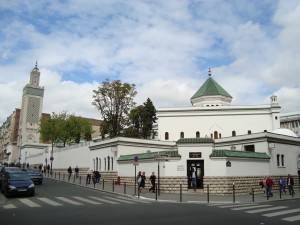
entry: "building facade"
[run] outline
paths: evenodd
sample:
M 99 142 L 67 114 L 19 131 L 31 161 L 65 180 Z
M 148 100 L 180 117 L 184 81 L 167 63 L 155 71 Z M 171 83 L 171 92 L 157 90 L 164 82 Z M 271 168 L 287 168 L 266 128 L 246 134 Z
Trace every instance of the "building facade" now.
M 293 113 L 289 113 L 281 114 L 281 119 L 280 124 L 282 128 L 286 128 L 291 130 L 295 133 L 296 133 L 299 138 L 300 136 L 300 112 L 295 112 Z

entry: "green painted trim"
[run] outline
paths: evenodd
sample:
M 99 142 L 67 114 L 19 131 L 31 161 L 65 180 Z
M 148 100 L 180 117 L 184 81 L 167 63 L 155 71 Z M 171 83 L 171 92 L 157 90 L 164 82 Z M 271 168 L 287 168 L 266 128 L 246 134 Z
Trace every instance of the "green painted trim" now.
M 44 89 L 40 88 L 37 88 L 29 86 L 25 86 L 23 90 L 23 95 L 30 95 L 43 97 L 44 95 Z
M 150 152 L 137 154 L 123 155 L 122 155 L 116 160 L 120 162 L 123 161 L 133 161 L 133 160 L 136 155 L 139 159 L 139 161 L 148 160 L 153 160 L 157 157 L 158 153 L 160 157 L 174 158 L 178 158 L 182 157 L 178 154 L 178 151 L 163 151 L 159 152 Z
M 270 159 L 270 156 L 266 153 L 255 152 L 241 151 L 223 150 L 213 150 L 210 156 L 212 158 L 226 157 L 233 158 L 245 158 L 262 159 Z
M 197 143 L 203 144 L 210 143 L 214 143 L 214 140 L 210 138 L 183 138 L 179 139 L 176 143 L 179 144 L 199 144 Z

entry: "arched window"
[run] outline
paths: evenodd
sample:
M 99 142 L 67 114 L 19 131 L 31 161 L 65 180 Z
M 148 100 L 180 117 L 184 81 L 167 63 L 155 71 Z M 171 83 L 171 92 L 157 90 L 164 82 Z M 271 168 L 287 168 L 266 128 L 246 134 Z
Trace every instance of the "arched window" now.
M 219 137 L 221 140 L 221 133 L 219 133 Z
M 284 166 L 285 165 L 284 156 L 285 155 L 281 155 L 281 166 Z
M 180 132 L 180 138 L 184 138 L 184 132 Z
M 169 140 L 169 133 L 167 132 L 165 132 L 165 140 Z
M 280 156 L 281 155 L 277 154 L 277 165 L 279 168 L 280 164 Z
M 98 171 L 98 157 L 96 157 L 96 171 Z
M 95 159 L 93 159 L 93 167 L 95 171 Z
M 198 130 L 196 133 L 196 138 L 200 138 L 200 132 Z
M 213 139 L 213 134 L 211 132 L 211 139 Z
M 107 169 L 109 172 L 110 168 L 110 157 L 108 155 L 107 160 Z
M 111 157 L 111 169 L 113 172 L 113 157 Z
M 234 131 L 236 130 L 232 131 L 232 136 L 236 136 L 236 131 Z
M 101 165 L 101 158 L 99 156 L 99 171 L 103 170 L 100 168 L 102 168 Z
M 248 134 L 250 135 L 252 133 L 251 130 L 248 130 Z
M 214 131 L 214 139 L 218 139 L 218 132 L 216 131 Z
M 104 171 L 106 171 L 106 158 L 104 158 Z

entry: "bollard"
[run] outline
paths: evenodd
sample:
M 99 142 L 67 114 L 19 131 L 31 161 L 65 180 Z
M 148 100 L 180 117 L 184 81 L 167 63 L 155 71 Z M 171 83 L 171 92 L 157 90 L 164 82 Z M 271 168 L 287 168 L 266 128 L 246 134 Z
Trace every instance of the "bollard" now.
M 114 193 L 114 185 L 115 183 L 113 178 L 112 183 L 112 190 Z
M 233 181 L 233 187 L 232 185 L 233 191 L 233 203 L 235 203 L 235 185 Z
M 75 175 L 74 173 L 73 179 L 73 183 L 75 183 Z
M 56 179 L 56 171 L 54 174 L 54 179 Z
M 79 176 L 79 183 L 81 186 L 81 176 Z
M 180 202 L 182 202 L 182 184 L 180 184 Z
M 59 175 L 59 181 L 60 179 L 60 171 L 58 175 Z
M 155 190 L 156 188 L 155 193 L 155 198 L 157 201 L 158 197 L 158 184 L 155 184 Z
M 65 174 L 63 174 L 63 182 L 65 179 Z
M 140 198 L 140 188 L 138 188 L 138 198 Z
M 280 200 L 282 197 L 282 192 L 280 187 L 279 192 Z
M 252 188 L 252 201 L 253 203 L 255 201 L 254 196 L 255 198 L 254 193 L 254 188 Z
M 207 202 L 208 204 L 210 200 L 209 191 L 209 184 L 207 184 Z
M 126 182 L 124 182 L 124 194 L 126 194 Z
M 103 178 L 103 180 L 102 183 L 103 181 L 102 186 L 102 190 L 104 190 L 104 184 L 105 182 Z

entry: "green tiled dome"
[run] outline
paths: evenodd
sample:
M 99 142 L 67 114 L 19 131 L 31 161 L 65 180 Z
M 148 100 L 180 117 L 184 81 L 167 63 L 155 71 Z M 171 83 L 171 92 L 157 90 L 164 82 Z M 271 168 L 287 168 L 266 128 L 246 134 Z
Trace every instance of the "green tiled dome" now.
M 206 81 L 192 97 L 191 99 L 193 99 L 204 96 L 214 96 L 219 95 L 228 97 L 232 98 L 232 96 L 223 88 L 211 77 L 209 77 Z

